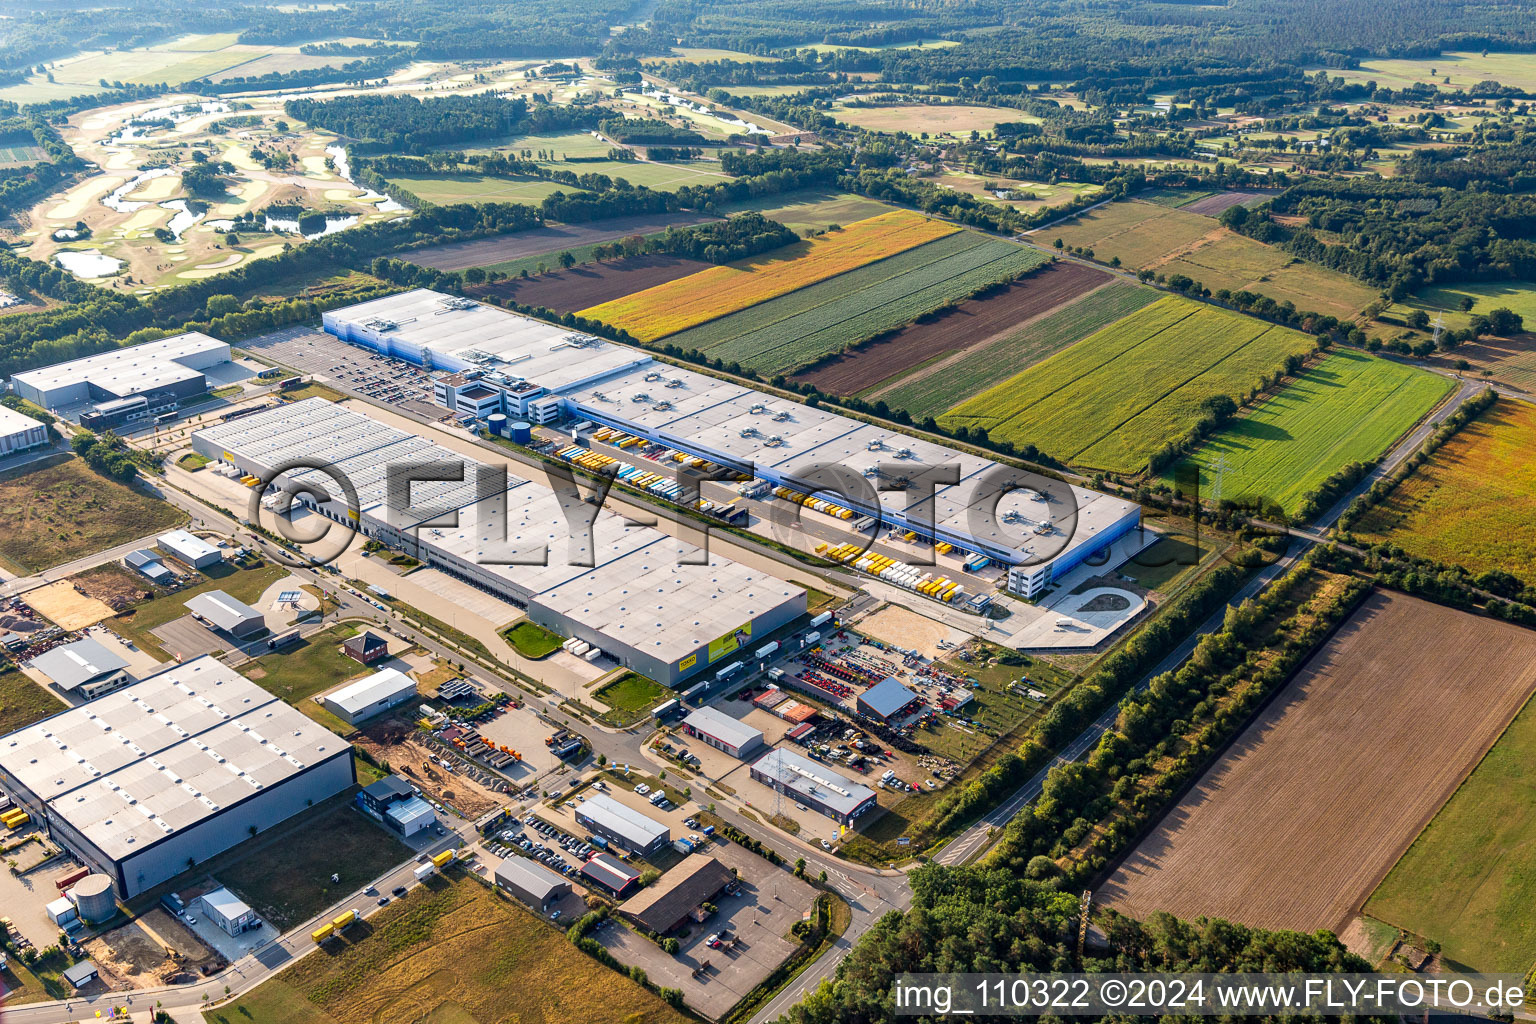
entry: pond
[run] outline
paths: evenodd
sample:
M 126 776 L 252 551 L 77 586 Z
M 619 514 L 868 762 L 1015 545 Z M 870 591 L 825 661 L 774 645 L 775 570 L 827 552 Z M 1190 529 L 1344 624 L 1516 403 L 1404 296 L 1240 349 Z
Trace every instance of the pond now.
M 117 273 L 123 265 L 123 260 L 105 255 L 95 248 L 87 250 L 61 250 L 54 255 L 55 262 L 79 278 L 97 278 L 110 276 Z

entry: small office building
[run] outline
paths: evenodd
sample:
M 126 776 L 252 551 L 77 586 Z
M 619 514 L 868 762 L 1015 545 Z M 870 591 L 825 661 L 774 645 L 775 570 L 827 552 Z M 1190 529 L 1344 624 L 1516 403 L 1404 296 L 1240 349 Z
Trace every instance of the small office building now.
M 134 681 L 128 673 L 128 662 L 93 639 L 89 637 L 56 647 L 32 659 L 31 666 L 46 676 L 61 689 L 89 700 L 125 686 Z
M 221 887 L 200 896 L 197 901 L 204 915 L 232 938 L 244 932 L 260 928 L 262 922 L 254 911 L 227 888 Z
M 738 758 L 746 758 L 763 745 L 763 735 L 761 731 L 747 725 L 712 707 L 701 707 L 690 714 L 683 722 L 683 731 L 687 735 Z
M 562 897 L 572 892 L 572 886 L 569 880 L 524 857 L 513 855 L 501 861 L 494 870 L 494 879 L 497 885 L 520 899 L 534 909 L 543 911 Z
M 265 621 L 262 613 L 222 591 L 216 590 L 196 595 L 185 602 L 185 606 L 197 617 L 213 627 L 240 639 L 251 637 L 265 629 Z
M 198 537 L 183 528 L 157 537 L 157 548 L 193 568 L 205 569 L 223 562 L 223 553 L 218 547 Z
M 670 842 L 670 830 L 667 826 L 607 795 L 598 793 L 591 795 L 575 809 L 574 816 L 578 823 L 608 841 L 643 856 L 655 853 Z
M 396 775 L 389 775 L 360 790 L 355 799 L 360 810 L 392 830 L 407 838 L 435 825 L 437 821 L 432 805 L 418 795 L 412 786 Z
M 366 631 L 345 640 L 342 645 L 344 654 L 365 666 L 388 656 L 387 641 L 373 632 Z
M 386 668 L 325 695 L 322 699 L 325 708 L 349 724 L 356 724 L 410 700 L 417 695 L 416 682 L 407 675 L 394 668 Z
M 639 873 L 615 858 L 605 854 L 598 854 L 586 862 L 580 870 L 584 880 L 591 886 L 618 899 L 624 899 L 639 885 Z

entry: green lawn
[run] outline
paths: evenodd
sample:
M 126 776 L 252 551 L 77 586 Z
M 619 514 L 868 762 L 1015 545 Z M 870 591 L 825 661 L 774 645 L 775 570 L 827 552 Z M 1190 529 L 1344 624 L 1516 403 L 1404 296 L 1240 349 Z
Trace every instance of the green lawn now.
M 727 204 L 718 211 L 726 216 L 743 212 L 758 212 L 803 234 L 811 230 L 823 230 L 834 224 L 843 226 L 891 211 L 893 207 L 875 200 L 833 189 L 811 188 L 792 192 L 761 196 Z
M 729 176 L 712 169 L 719 165 L 709 164 L 698 166 L 687 164 L 655 163 L 636 161 L 608 161 L 604 160 L 576 163 L 544 162 L 540 165 L 549 169 L 571 171 L 578 174 L 602 174 L 614 178 L 623 178 L 631 184 L 664 191 L 672 190 L 685 185 L 706 185 L 729 180 Z
M 336 625 L 320 633 L 284 647 L 282 651 L 265 655 L 240 667 L 241 672 L 264 689 L 294 706 L 307 716 L 345 736 L 355 730 L 310 698 L 355 677 L 369 674 L 372 670 L 341 653 L 340 646 L 344 640 L 357 634 L 357 630 L 349 625 Z
M 1164 591 L 1174 581 L 1196 566 L 1213 548 L 1209 539 L 1203 539 L 1199 545 L 1190 537 L 1171 535 L 1156 542 L 1119 567 L 1116 571 L 1149 590 Z
M 527 135 L 480 141 L 472 147 L 452 146 L 439 147 L 445 150 L 461 151 L 471 155 L 496 152 L 521 154 L 528 152 L 536 159 L 566 160 L 573 157 L 580 158 L 606 157 L 615 146 L 584 131 L 572 131 L 545 135 Z M 572 163 L 569 169 L 581 174 L 583 162 Z
M 1472 314 L 1486 314 L 1495 308 L 1507 308 L 1524 317 L 1526 331 L 1536 330 L 1536 281 L 1503 281 L 1499 282 L 1461 283 L 1423 289 L 1404 301 L 1393 305 L 1385 314 L 1403 320 L 1415 310 L 1424 310 L 1432 319 L 1442 315 L 1445 326 L 1457 329 L 1467 328 Z M 1471 311 L 1461 311 L 1463 299 L 1471 299 L 1473 303 Z
M 520 203 L 535 205 L 556 192 L 578 193 L 582 190 L 558 183 L 530 177 L 494 177 L 478 174 L 464 173 L 423 176 L 391 176 L 390 182 L 410 192 L 423 201 L 439 205 L 449 205 L 457 203 Z M 591 165 L 581 164 L 582 172 Z
M 1536 899 L 1536 702 L 1529 703 L 1386 877 L 1364 907 L 1369 915 L 1442 944 L 1446 956 L 1477 971 L 1527 973 L 1536 961 L 1536 919 L 1529 911 Z
M 436 876 L 291 966 L 230 1005 L 205 1014 L 208 1024 L 493 1024 L 515 1021 L 519 1024 L 682 1024 L 688 1018 L 636 983 L 573 948 L 560 927 L 552 927 L 488 886 L 452 868 L 448 874 Z
M 524 657 L 536 660 L 547 656 L 560 648 L 563 642 L 560 636 L 531 621 L 522 621 L 503 633 L 504 638 Z
M 1293 512 L 1304 496 L 1335 471 L 1352 462 L 1373 460 L 1428 412 L 1453 388 L 1453 382 L 1438 375 L 1354 351 L 1333 352 L 1280 392 L 1222 430 L 1196 452 L 1192 460 L 1200 467 L 1202 493 L 1211 496 L 1219 460 L 1226 461 L 1221 476 L 1221 498 L 1232 499 L 1261 497 Z M 1164 479 L 1171 483 L 1175 475 L 1170 472 Z
M 610 724 L 621 726 L 631 724 L 652 708 L 673 696 L 673 692 L 654 681 L 637 673 L 630 672 L 594 692 L 593 696 L 612 710 L 602 718 Z
M 0 671 L 0 736 L 12 732 L 65 709 L 66 705 L 48 691 L 14 668 L 7 667 Z

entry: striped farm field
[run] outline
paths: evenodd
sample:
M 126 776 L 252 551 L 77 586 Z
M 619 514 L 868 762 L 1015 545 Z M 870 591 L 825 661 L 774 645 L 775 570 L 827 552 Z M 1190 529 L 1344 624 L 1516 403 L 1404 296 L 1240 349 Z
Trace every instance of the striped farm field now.
M 1030 248 L 964 231 L 716 320 L 667 339 L 684 350 L 694 350 L 766 374 L 795 370 L 894 329 L 997 282 L 1010 280 L 1045 263 L 1046 257 Z
M 1158 297 L 1157 291 L 1115 281 L 1031 323 L 999 341 L 978 346 L 956 360 L 870 396 L 884 400 L 892 409 L 905 409 L 915 419 L 936 416 L 978 394 L 1013 377 L 1091 333 L 1143 307 Z
M 1337 470 L 1352 462 L 1373 460 L 1432 409 L 1453 388 L 1449 379 L 1406 365 L 1350 351 L 1338 351 L 1304 372 L 1295 382 L 1213 436 L 1191 459 L 1200 469 L 1202 493 L 1209 494 L 1214 482 L 1212 467 L 1223 461 L 1221 497 L 1233 499 L 1261 497 L 1293 513 L 1303 496 Z
M 662 338 L 886 258 L 961 230 L 902 209 L 857 222 L 841 230 L 788 246 L 773 253 L 717 267 L 580 311 L 580 315 L 622 328 L 638 339 L 649 341 Z
M 1461 565 L 1475 572 L 1503 570 L 1530 581 L 1536 561 L 1536 410 L 1524 402 L 1502 399 L 1447 441 L 1384 500 L 1351 527 L 1356 536 L 1373 541 L 1389 541 L 1418 556 Z
M 1140 471 L 1160 445 L 1185 433 L 1201 416 L 1200 405 L 1211 396 L 1245 394 L 1264 374 L 1276 371 L 1288 355 L 1310 353 L 1315 342 L 1301 333 L 1170 295 L 1133 313 L 1041 363 L 967 401 L 939 419 L 947 429 L 985 429 L 992 439 L 1033 444 L 1059 458 L 1084 467 L 1124 472 Z

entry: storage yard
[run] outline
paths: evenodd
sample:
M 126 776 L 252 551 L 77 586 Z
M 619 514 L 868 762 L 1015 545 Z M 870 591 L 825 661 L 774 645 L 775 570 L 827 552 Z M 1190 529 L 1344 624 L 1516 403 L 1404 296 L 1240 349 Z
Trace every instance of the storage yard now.
M 1096 893 L 1096 899 L 1135 917 L 1163 909 L 1186 919 L 1220 916 L 1259 928 L 1340 929 L 1498 737 L 1536 686 L 1536 633 L 1392 593 L 1378 593 L 1366 601 L 1125 860 Z

